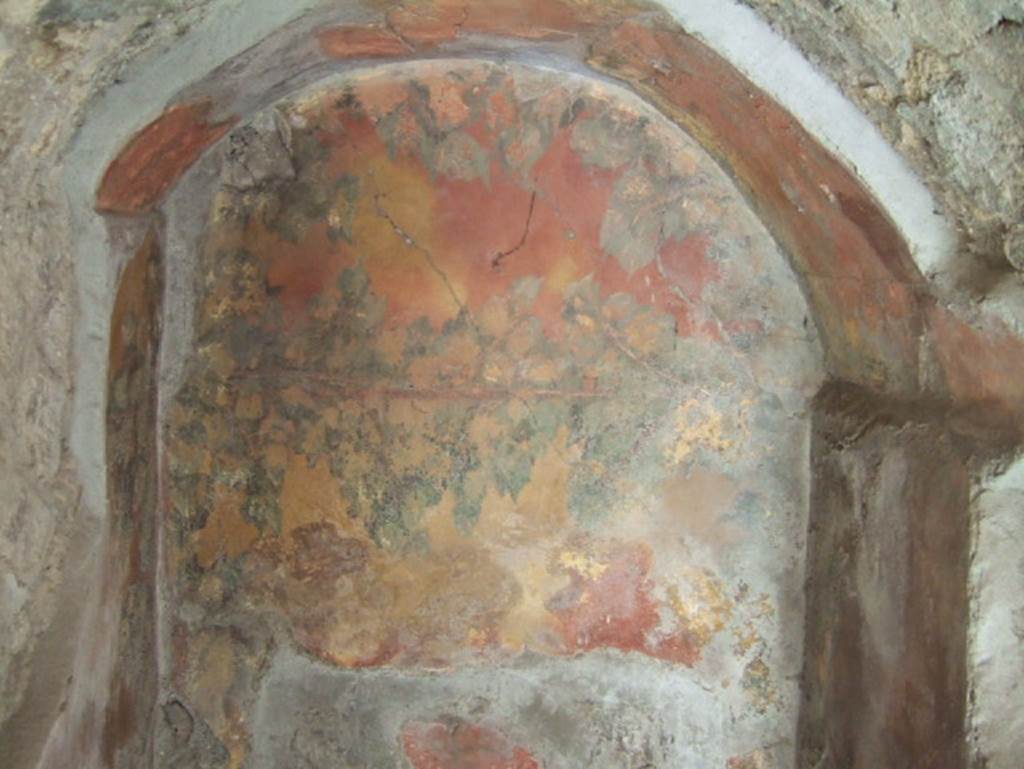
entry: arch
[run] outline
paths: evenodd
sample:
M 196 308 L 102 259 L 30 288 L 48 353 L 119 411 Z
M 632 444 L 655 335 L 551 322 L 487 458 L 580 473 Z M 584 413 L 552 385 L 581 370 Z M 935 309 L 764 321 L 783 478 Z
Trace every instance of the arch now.
M 1012 336 L 979 332 L 942 307 L 931 295 L 899 232 L 860 182 L 792 118 L 718 56 L 657 11 L 624 3 L 400 3 L 386 11 L 359 8 L 301 16 L 207 76 L 198 78 L 168 102 L 168 108 L 132 139 L 101 180 L 73 168 L 72 190 L 97 185 L 101 210 L 159 225 L 162 197 L 189 173 L 203 173 L 203 164 L 191 166 L 236 123 L 302 86 L 338 71 L 353 71 L 370 61 L 421 60 L 450 56 L 528 63 L 569 72 L 584 71 L 627 85 L 700 142 L 743 191 L 798 275 L 825 351 L 829 377 L 847 384 L 819 402 L 856 413 L 866 393 L 885 394 L 887 415 L 913 413 L 919 402 L 956 417 L 956 430 L 973 436 L 999 424 L 1003 443 L 1016 441 L 1021 426 L 1020 345 Z M 113 452 L 96 452 L 99 435 L 83 432 L 91 405 L 85 402 L 75 444 L 85 456 L 92 505 L 106 509 L 98 465 Z M 97 270 L 81 274 L 88 299 L 103 297 L 115 264 Z M 86 224 L 82 250 L 103 250 L 96 222 Z M 140 226 L 112 218 L 115 241 Z M 77 152 L 91 151 L 88 129 Z M 165 669 L 174 650 L 160 646 Z M 249 81 L 260 86 L 237 91 L 236 84 Z M 417 735 L 433 733 L 425 726 Z

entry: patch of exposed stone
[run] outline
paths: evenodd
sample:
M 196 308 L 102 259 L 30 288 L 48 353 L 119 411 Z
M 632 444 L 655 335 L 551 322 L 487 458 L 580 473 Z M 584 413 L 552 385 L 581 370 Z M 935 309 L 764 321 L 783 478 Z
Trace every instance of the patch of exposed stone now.
M 961 240 L 961 253 L 950 271 L 953 284 L 979 297 L 1007 278 L 1021 279 L 1008 273 L 1024 269 L 1024 105 L 1024 6 L 1017 0 L 955 0 L 943 3 L 920 0 L 896 2 L 818 2 L 814 0 L 744 0 L 821 67 L 876 124 L 891 143 L 915 166 L 956 223 Z

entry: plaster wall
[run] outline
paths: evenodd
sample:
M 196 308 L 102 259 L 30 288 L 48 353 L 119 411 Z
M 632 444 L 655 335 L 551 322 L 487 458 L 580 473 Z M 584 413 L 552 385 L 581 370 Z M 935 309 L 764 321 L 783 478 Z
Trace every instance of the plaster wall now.
M 157 116 L 175 92 L 309 9 L 301 4 L 223 2 L 103 4 L 7 2 L 0 6 L 0 64 L 3 68 L 4 245 L 3 355 L 9 421 L 3 434 L 4 590 L 0 614 L 11 631 L 3 636 L 0 661 L 5 674 L 0 719 L 8 719 L 2 739 L 13 761 L 29 764 L 49 734 L 52 746 L 66 740 L 83 709 L 104 707 L 104 691 L 115 654 L 80 655 L 72 673 L 80 611 L 85 606 L 98 649 L 116 650 L 101 637 L 117 626 L 117 611 L 91 603 L 107 528 L 103 437 L 110 310 L 121 266 L 134 251 L 96 221 L 91 198 L 106 165 L 130 132 Z M 963 118 L 976 92 L 1012 105 L 1016 86 L 1011 77 L 995 88 L 977 74 L 1013 61 L 1013 4 L 975 4 L 977 24 L 959 24 L 955 14 L 933 24 L 930 3 L 900 3 L 904 13 L 884 22 L 884 29 L 914 40 L 923 35 L 940 51 L 963 48 L 963 34 L 970 36 L 971 57 L 939 57 L 949 66 L 934 68 L 928 55 L 909 57 L 925 98 L 872 98 L 892 90 L 885 64 L 881 78 L 864 80 L 862 62 L 874 68 L 878 38 L 847 17 L 875 13 L 874 6 L 824 7 L 796 1 L 766 4 L 763 13 L 809 52 L 918 168 L 945 202 L 954 195 L 961 249 L 955 263 L 969 273 L 1004 258 L 998 235 L 1013 209 L 986 197 L 993 189 L 1013 190 L 998 177 L 1021 142 L 999 108 Z M 955 316 L 975 318 L 975 330 L 946 324 L 961 351 L 982 371 L 999 364 L 1013 383 L 1012 354 L 986 353 L 982 340 L 991 339 L 993 325 L 976 317 L 975 301 L 999 310 L 1012 326 L 1017 314 L 999 298 L 1015 285 L 1004 269 L 997 281 L 972 282 L 968 295 L 957 289 L 944 296 L 959 302 Z M 991 387 L 971 372 L 958 373 L 957 399 L 997 402 L 1014 388 Z M 777 51 L 778 38 L 755 24 L 755 33 L 746 40 L 754 56 L 741 66 L 755 82 L 761 78 L 756 51 Z M 961 206 L 972 184 L 982 185 L 984 205 Z M 334 21 L 356 23 L 366 18 L 347 5 Z M 823 55 L 820 41 L 839 46 L 842 56 Z M 707 38 L 728 51 L 729 35 L 718 38 L 705 31 Z M 825 81 L 811 77 L 808 104 Z M 818 138 L 843 128 L 826 120 Z M 694 29 L 717 19 L 692 20 Z M 899 201 L 882 200 L 898 214 Z M 1011 257 L 1013 238 L 1006 237 L 1006 254 Z M 78 695 L 65 699 L 72 680 Z M 965 76 L 970 87 L 956 90 Z M 199 728 L 199 743 L 210 735 Z
M 848 394 L 825 391 L 816 417 L 813 456 L 814 478 L 807 567 L 807 626 L 803 684 L 805 700 L 800 727 L 800 766 L 857 767 L 894 766 L 965 767 L 966 763 L 968 568 L 970 469 L 959 449 L 960 440 L 946 432 L 942 423 L 889 417 L 882 423 L 863 422 L 864 412 Z
M 1024 725 L 1018 704 L 1024 699 L 1024 602 L 1021 595 L 1024 578 L 1024 534 L 1022 530 L 1024 503 L 1024 466 L 1019 462 L 1000 468 L 977 485 L 974 499 L 975 538 L 971 568 L 972 625 L 970 663 L 971 693 L 971 749 L 974 765 L 1002 769 L 1012 767 L 1024 749 Z

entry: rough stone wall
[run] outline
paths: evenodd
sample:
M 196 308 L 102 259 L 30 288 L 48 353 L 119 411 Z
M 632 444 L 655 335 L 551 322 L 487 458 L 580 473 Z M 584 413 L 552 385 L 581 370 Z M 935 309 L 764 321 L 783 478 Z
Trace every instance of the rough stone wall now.
M 988 297 L 994 310 L 1022 291 L 1020 271 L 1024 269 L 1024 66 L 1024 4 L 1019 0 L 934 0 L 844 2 L 840 0 L 745 0 L 828 74 L 882 131 L 888 140 L 914 165 L 957 225 L 961 249 L 950 269 L 949 281 L 979 298 Z M 1018 299 L 1002 315 L 1019 329 L 1024 321 Z

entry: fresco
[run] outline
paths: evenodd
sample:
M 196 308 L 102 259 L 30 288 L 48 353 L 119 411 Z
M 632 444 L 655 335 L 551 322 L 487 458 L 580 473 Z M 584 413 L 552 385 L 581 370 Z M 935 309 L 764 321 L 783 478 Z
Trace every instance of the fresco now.
M 112 520 L 110 541 L 102 555 L 104 569 L 102 590 L 112 598 L 113 610 L 106 616 L 117 626 L 116 647 L 111 656 L 115 661 L 109 688 L 110 706 L 101 718 L 91 718 L 92 738 L 99 736 L 100 754 L 105 765 L 120 765 L 122 759 L 137 755 L 145 748 L 151 713 L 159 696 L 155 650 L 157 646 L 155 574 L 157 570 L 157 529 L 160 521 L 152 515 L 157 506 L 158 445 L 157 432 L 157 366 L 160 345 L 163 290 L 162 256 L 156 232 L 148 229 L 138 250 L 125 262 L 111 319 L 106 414 L 108 445 L 107 490 L 117 516 Z M 102 660 L 105 652 L 92 648 L 93 660 Z
M 242 58 L 174 96 L 160 116 L 138 130 L 109 165 L 96 194 L 97 211 L 135 217 L 151 212 L 186 171 L 241 118 L 268 104 L 257 94 L 269 87 L 277 98 L 292 86 L 375 61 L 415 60 L 419 57 L 511 55 L 559 63 L 625 84 L 689 134 L 724 168 L 750 199 L 754 210 L 788 256 L 808 300 L 813 322 L 826 350 L 826 367 L 831 377 L 898 399 L 936 398 L 959 411 L 957 419 L 973 431 L 998 430 L 1007 444 L 1018 440 L 1024 424 L 1024 396 L 1020 387 L 1024 346 L 1001 321 L 970 316 L 937 300 L 899 231 L 860 180 L 791 115 L 704 43 L 687 33 L 656 4 L 619 0 L 398 0 L 361 3 L 367 6 L 364 22 L 281 29 L 266 63 L 258 56 Z
M 695 143 L 649 109 L 600 84 L 509 66 L 439 62 L 349 79 L 282 103 L 256 128 L 231 134 L 196 271 L 195 340 L 184 383 L 170 405 L 164 430 L 165 516 L 175 687 L 191 698 L 239 764 L 249 748 L 245 709 L 274 648 L 285 644 L 336 668 L 449 669 L 536 655 L 560 658 L 607 650 L 689 670 L 717 697 L 743 711 L 794 723 L 800 653 L 802 542 L 806 529 L 807 401 L 820 383 L 821 355 L 804 301 L 785 259 L 728 178 Z M 453 732 L 428 720 L 406 729 L 403 746 L 415 766 L 435 766 L 459 739 L 486 743 L 507 767 L 540 766 L 527 751 L 477 732 Z

